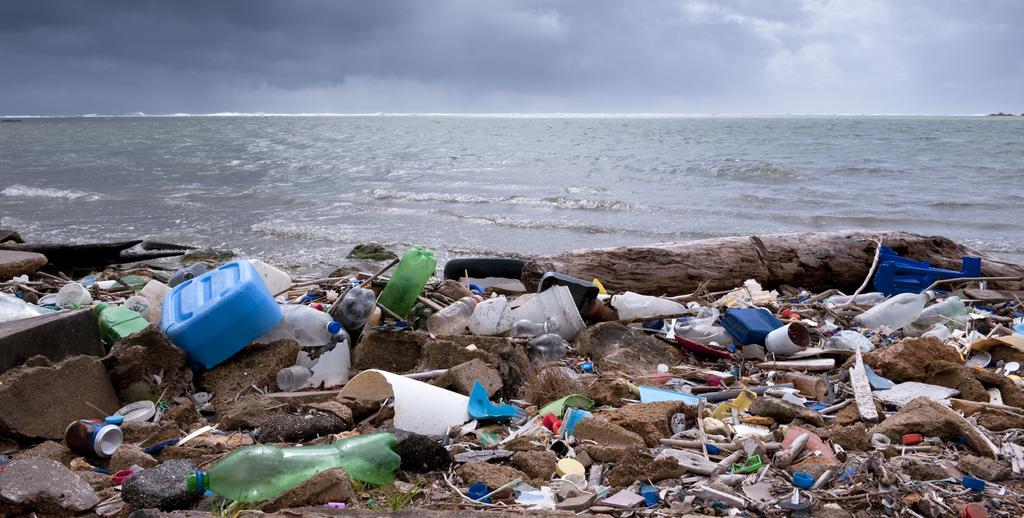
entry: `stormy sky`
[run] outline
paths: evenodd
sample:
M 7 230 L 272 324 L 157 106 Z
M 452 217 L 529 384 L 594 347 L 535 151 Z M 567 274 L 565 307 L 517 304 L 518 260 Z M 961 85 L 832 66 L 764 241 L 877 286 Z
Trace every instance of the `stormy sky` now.
M 0 3 L 0 114 L 21 114 L 273 112 L 277 113 L 460 112 L 849 113 L 913 113 L 966 114 L 1024 110 L 1024 1 L 1016 0 L 587 0 L 559 1 L 415 0 L 357 1 L 329 0 L 178 0 L 152 1 L 6 0 Z

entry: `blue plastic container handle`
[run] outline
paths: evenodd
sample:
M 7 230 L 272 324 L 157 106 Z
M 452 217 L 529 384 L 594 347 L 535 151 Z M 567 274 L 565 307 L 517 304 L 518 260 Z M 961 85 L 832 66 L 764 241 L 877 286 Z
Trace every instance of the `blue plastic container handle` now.
M 801 489 L 810 489 L 813 485 L 815 481 L 814 477 L 811 474 L 804 472 L 799 471 L 794 473 L 792 477 L 793 481 L 793 485 Z

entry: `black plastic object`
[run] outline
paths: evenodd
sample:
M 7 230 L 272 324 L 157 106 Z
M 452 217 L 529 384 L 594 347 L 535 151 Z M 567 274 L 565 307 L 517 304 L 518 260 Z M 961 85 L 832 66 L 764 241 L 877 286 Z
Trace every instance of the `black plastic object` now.
M 500 258 L 464 258 L 462 259 L 454 259 L 447 262 L 444 269 L 444 278 L 458 280 L 467 274 L 472 278 L 487 278 L 491 277 L 515 279 L 519 280 L 526 262 L 524 260 Z
M 568 287 L 578 309 L 582 309 L 585 303 L 590 300 L 596 299 L 599 293 L 599 289 L 593 282 L 587 281 L 567 275 L 555 272 L 547 272 L 541 278 L 538 288 L 538 294 L 553 286 L 564 286 Z

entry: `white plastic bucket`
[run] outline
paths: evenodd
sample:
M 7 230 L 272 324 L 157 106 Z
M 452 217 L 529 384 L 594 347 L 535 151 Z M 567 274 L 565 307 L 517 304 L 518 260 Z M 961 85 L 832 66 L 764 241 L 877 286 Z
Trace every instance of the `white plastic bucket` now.
M 474 309 L 468 325 L 470 332 L 475 335 L 493 336 L 501 334 L 510 330 L 514 321 L 507 299 L 503 295 L 479 302 Z
M 568 287 L 564 286 L 554 286 L 538 294 L 529 302 L 511 311 L 513 321 L 526 319 L 535 322 L 543 322 L 548 319 L 555 321 L 558 326 L 556 332 L 566 340 L 571 340 L 582 330 L 586 327 Z

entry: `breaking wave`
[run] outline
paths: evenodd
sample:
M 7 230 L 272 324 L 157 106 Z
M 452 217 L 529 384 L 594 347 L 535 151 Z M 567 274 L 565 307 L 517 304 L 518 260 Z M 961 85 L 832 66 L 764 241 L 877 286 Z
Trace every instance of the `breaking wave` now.
M 91 201 L 100 199 L 101 195 L 95 193 L 83 191 L 26 186 L 19 184 L 14 184 L 0 191 L 1 196 L 15 197 L 50 198 L 56 199 L 79 200 L 87 200 Z

